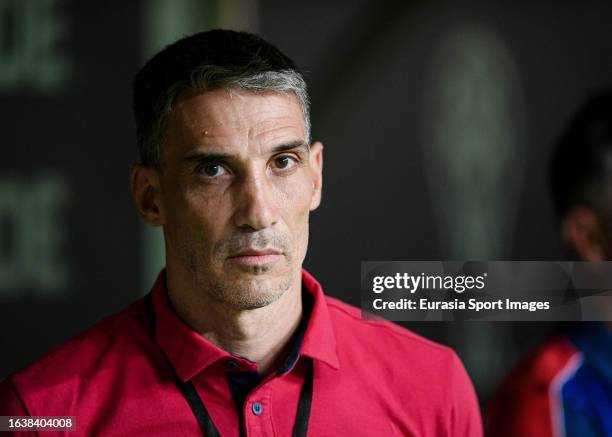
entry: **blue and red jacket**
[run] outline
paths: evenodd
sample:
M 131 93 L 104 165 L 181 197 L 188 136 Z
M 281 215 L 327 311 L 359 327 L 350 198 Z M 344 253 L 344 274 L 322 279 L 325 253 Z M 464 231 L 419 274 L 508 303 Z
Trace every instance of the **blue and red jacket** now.
M 486 426 L 489 436 L 532 436 L 537 437 L 612 436 L 612 332 L 600 323 L 583 323 L 581 327 L 565 335 L 559 336 L 544 344 L 517 367 L 503 384 L 491 401 L 487 413 Z

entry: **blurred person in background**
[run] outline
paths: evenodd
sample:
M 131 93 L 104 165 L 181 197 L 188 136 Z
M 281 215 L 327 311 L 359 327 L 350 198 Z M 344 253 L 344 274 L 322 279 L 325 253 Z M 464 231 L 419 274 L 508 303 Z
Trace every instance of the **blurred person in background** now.
M 564 327 L 561 334 L 548 341 L 518 365 L 492 398 L 487 411 L 487 434 L 493 437 L 514 436 L 546 437 L 612 436 L 612 321 L 575 323 Z M 569 124 L 554 152 L 551 167 L 551 184 L 556 208 L 560 222 L 561 236 L 573 259 L 592 262 L 612 260 L 612 91 L 593 96 Z
M 455 353 L 389 322 L 361 320 L 361 310 L 325 295 L 320 284 L 301 267 L 307 250 L 310 212 L 319 206 L 322 188 L 323 145 L 310 141 L 308 98 L 304 81 L 292 60 L 257 35 L 216 29 L 179 40 L 156 55 L 139 71 L 134 83 L 134 103 L 141 163 L 132 168 L 132 191 L 139 214 L 149 226 L 163 226 L 167 262 L 149 295 L 8 378 L 0 387 L 0 416 L 75 416 L 77 435 L 104 435 L 309 436 L 481 436 L 483 427 L 472 383 Z

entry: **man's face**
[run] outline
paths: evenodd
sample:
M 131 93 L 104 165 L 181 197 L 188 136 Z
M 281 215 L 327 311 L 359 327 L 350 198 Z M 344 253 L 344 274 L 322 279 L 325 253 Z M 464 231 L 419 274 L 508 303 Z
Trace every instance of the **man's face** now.
M 320 203 L 322 144 L 307 145 L 303 116 L 296 97 L 292 94 L 268 93 L 259 94 L 222 89 L 203 93 L 189 91 L 180 95 L 167 119 L 160 184 L 160 210 L 164 227 L 168 266 L 177 265 L 195 285 L 210 297 L 237 309 L 252 309 L 271 304 L 299 280 L 301 266 L 307 250 L 309 213 Z

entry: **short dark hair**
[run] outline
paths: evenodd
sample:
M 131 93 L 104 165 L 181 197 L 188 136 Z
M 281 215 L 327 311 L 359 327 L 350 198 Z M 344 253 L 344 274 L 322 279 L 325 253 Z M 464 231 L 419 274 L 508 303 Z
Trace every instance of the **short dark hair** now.
M 182 91 L 192 88 L 204 91 L 221 88 L 237 88 L 253 92 L 275 91 L 280 92 L 293 92 L 298 99 L 303 113 L 308 139 L 310 135 L 309 105 L 305 82 L 294 62 L 277 48 L 260 37 L 250 33 L 217 29 L 199 33 L 179 40 L 165 48 L 148 61 L 135 77 L 133 85 L 133 107 L 136 123 L 137 139 L 141 162 L 145 165 L 160 167 L 166 115 L 171 111 L 173 102 Z
M 612 190 L 609 186 L 609 179 L 612 173 L 612 92 L 608 91 L 596 94 L 589 98 L 568 125 L 560 138 L 554 152 L 550 171 L 552 191 L 557 214 L 560 219 L 574 206 L 580 205 L 592 208 L 596 214 L 607 214 L 611 209 L 607 204 L 612 202 Z

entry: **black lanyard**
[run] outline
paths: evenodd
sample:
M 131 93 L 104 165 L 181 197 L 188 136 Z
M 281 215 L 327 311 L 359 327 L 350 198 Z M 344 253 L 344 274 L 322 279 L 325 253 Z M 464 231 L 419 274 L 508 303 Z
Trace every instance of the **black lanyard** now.
M 172 370 L 175 378 L 176 383 L 189 404 L 203 432 L 206 437 L 221 437 L 193 384 L 190 380 L 184 382 L 179 378 L 166 354 L 162 351 Z M 308 368 L 303 387 L 300 394 L 297 413 L 293 431 L 292 437 L 306 437 L 310 415 L 312 401 L 313 383 L 314 376 L 312 362 L 310 362 Z M 152 303 L 152 295 L 150 292 L 145 298 L 145 306 L 148 319 L 154 334 L 155 334 L 156 321 Z M 239 410 L 238 414 L 243 414 Z M 242 429 L 240 433 L 242 436 Z

